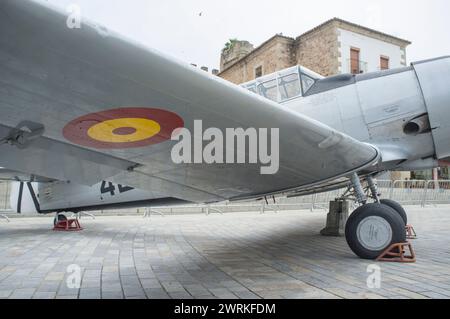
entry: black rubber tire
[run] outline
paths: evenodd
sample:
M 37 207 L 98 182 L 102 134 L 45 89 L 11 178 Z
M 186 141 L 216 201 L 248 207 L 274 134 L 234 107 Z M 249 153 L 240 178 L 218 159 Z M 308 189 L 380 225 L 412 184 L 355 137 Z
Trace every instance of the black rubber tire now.
M 362 259 L 366 259 L 373 260 L 379 257 L 383 252 L 386 249 L 393 244 L 406 242 L 406 237 L 405 226 L 403 220 L 395 210 L 388 206 L 381 204 L 376 203 L 372 204 L 367 204 L 356 209 L 350 216 L 346 224 L 345 233 L 347 243 L 353 252 Z M 392 230 L 392 241 L 384 247 L 378 250 L 370 250 L 366 248 L 359 242 L 357 234 L 358 225 L 366 218 L 372 216 L 377 216 L 382 218 L 388 222 Z
M 406 227 L 408 221 L 407 214 L 403 207 L 397 202 L 389 199 L 383 199 L 379 201 L 381 202 L 380 203 L 388 206 L 392 208 L 400 215 L 404 222 Z
M 56 227 L 57 222 L 58 222 L 63 221 L 66 221 L 67 219 L 67 217 L 65 215 L 61 214 L 59 214 L 58 217 L 58 221 L 57 220 L 55 216 L 54 220 L 54 224 Z

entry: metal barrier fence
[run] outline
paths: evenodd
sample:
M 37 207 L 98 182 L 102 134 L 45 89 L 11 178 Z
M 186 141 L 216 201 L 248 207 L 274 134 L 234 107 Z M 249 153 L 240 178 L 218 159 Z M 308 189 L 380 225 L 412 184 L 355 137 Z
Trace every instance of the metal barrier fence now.
M 379 191 L 382 198 L 394 200 L 405 205 L 420 205 L 422 206 L 438 204 L 450 204 L 450 180 L 429 181 L 421 180 L 398 180 L 394 181 L 384 180 L 378 180 L 377 182 Z M 342 194 L 343 189 L 341 189 L 336 191 L 323 194 L 314 195 L 317 199 L 312 203 L 325 204 Z
M 404 205 L 420 205 L 423 207 L 427 205 L 450 204 L 450 180 L 431 181 L 415 180 L 399 180 L 395 181 L 385 180 L 377 180 L 378 189 L 381 194 L 381 198 L 394 200 Z M 328 209 L 329 203 L 339 197 L 345 192 L 346 188 L 342 188 L 337 190 L 295 198 L 286 198 L 278 199 L 276 203 L 271 203 L 269 199 L 269 205 L 264 205 L 264 203 L 240 204 L 219 205 L 227 211 L 232 210 L 242 211 L 243 207 L 262 210 L 266 209 L 271 210 L 294 209 Z
M 285 198 L 277 199 L 276 203 L 270 200 L 268 205 L 263 201 L 258 201 L 242 203 L 222 203 L 210 205 L 192 205 L 172 207 L 158 207 L 156 211 L 166 214 L 210 213 L 229 212 L 260 211 L 260 212 L 285 210 L 308 209 L 328 209 L 329 202 L 344 194 L 345 188 L 328 192 L 310 195 L 294 198 Z M 396 201 L 404 205 L 419 205 L 423 206 L 441 204 L 450 204 L 450 181 L 399 180 L 395 181 L 383 180 L 379 180 L 377 183 L 382 198 L 391 199 Z M 0 183 L 0 211 L 10 211 L 9 202 L 10 187 L 9 183 Z M 104 211 L 106 214 L 110 211 Z M 115 212 L 121 212 L 121 210 Z

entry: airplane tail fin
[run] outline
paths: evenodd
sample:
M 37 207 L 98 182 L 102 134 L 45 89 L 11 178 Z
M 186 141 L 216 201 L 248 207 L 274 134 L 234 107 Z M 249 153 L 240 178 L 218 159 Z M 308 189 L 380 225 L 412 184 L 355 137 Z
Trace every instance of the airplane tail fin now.
M 13 211 L 20 214 L 29 215 L 34 215 L 40 213 L 40 208 L 38 187 L 38 183 L 24 182 L 13 182 L 11 185 L 10 201 L 10 205 Z

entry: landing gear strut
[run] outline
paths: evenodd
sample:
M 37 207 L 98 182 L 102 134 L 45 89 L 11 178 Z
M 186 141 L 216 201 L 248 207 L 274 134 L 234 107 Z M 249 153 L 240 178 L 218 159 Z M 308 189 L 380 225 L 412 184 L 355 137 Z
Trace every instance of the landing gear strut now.
M 387 248 L 394 244 L 406 242 L 405 221 L 402 217 L 400 211 L 404 211 L 397 202 L 380 200 L 376 185 L 372 177 L 368 177 L 367 181 L 370 192 L 370 196 L 366 196 L 359 177 L 356 173 L 351 176 L 352 187 L 356 200 L 361 206 L 354 211 L 350 216 L 346 224 L 345 233 L 347 243 L 355 254 L 364 259 L 375 259 L 381 255 Z M 369 197 L 375 200 L 375 203 L 367 203 Z M 397 206 L 401 208 L 401 210 Z

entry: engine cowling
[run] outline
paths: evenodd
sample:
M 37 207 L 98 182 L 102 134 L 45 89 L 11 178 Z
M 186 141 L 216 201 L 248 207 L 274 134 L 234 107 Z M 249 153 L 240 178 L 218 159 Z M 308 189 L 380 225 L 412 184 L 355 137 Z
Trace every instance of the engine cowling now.
M 450 89 L 449 85 L 450 79 L 450 56 L 414 63 L 413 66 L 420 84 L 428 112 L 428 115 L 436 152 L 436 157 L 438 160 L 445 159 L 450 157 L 450 114 L 448 110 L 450 106 Z

